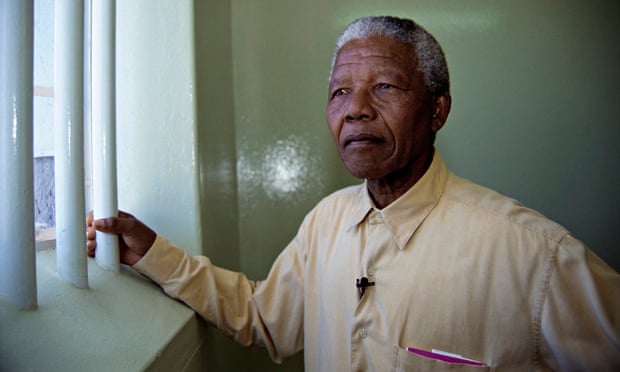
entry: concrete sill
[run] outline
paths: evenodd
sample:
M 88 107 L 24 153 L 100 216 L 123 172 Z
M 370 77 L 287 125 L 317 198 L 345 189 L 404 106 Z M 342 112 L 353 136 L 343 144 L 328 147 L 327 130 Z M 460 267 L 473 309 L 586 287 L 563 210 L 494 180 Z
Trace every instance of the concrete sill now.
M 155 285 L 128 268 L 122 268 L 121 273 L 117 274 L 101 269 L 92 259 L 88 259 L 89 289 L 78 289 L 60 279 L 56 273 L 56 263 L 55 250 L 37 251 L 37 271 L 38 309 L 33 311 L 22 311 L 0 299 L 0 371 L 140 371 L 145 370 L 168 371 L 185 371 L 204 370 L 205 366 L 203 352 L 206 327 L 193 311 L 182 304 L 169 298 Z

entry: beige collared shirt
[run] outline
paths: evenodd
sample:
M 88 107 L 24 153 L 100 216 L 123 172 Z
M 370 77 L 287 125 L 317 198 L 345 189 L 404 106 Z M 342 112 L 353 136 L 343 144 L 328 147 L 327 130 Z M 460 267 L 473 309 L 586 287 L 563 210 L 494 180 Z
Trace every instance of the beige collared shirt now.
M 144 258 L 133 267 L 160 284 L 170 296 L 181 299 L 212 324 L 244 345 L 263 345 L 275 361 L 279 361 L 304 348 L 307 371 L 401 371 L 457 368 L 462 371 L 492 369 L 521 371 L 538 369 L 620 371 L 620 276 L 560 226 L 509 198 L 455 176 L 446 167 L 437 151 L 430 169 L 409 191 L 383 210 L 375 209 L 363 184 L 346 188 L 325 198 L 307 215 L 296 236 L 276 260 L 266 280 L 253 282 L 243 275 L 216 267 L 205 257 L 191 257 L 160 236 Z M 410 353 L 407 347 L 425 350 L 439 349 L 484 363 L 484 367 L 454 365 Z M 362 297 L 355 281 L 363 277 L 375 285 L 366 288 Z

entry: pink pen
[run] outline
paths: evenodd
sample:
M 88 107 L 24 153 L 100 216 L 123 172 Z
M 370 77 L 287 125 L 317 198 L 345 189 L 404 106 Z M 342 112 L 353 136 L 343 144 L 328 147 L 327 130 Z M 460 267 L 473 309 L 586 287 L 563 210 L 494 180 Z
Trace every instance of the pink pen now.
M 434 359 L 449 363 L 455 363 L 476 366 L 485 366 L 485 363 L 463 357 L 459 355 L 445 352 L 439 350 L 435 350 L 429 351 L 415 348 L 411 347 L 406 348 L 407 351 L 427 358 Z

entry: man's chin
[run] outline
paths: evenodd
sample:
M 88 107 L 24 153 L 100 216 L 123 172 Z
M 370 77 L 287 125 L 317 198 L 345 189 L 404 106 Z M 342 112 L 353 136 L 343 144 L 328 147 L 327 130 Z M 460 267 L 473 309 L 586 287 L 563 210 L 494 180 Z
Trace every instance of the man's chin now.
M 384 176 L 384 172 L 378 172 L 379 166 L 376 164 L 358 164 L 360 163 L 353 164 L 349 164 L 345 162 L 345 166 L 350 174 L 354 177 L 360 179 L 378 179 Z

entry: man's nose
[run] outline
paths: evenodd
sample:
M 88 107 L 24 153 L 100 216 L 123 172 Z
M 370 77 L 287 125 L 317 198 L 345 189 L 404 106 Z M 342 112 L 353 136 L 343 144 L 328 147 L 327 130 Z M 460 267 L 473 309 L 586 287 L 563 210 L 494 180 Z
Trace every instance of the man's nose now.
M 371 120 L 375 118 L 377 114 L 374 107 L 372 103 L 372 97 L 370 93 L 366 90 L 359 89 L 351 92 L 346 114 L 346 120 L 350 121 Z

